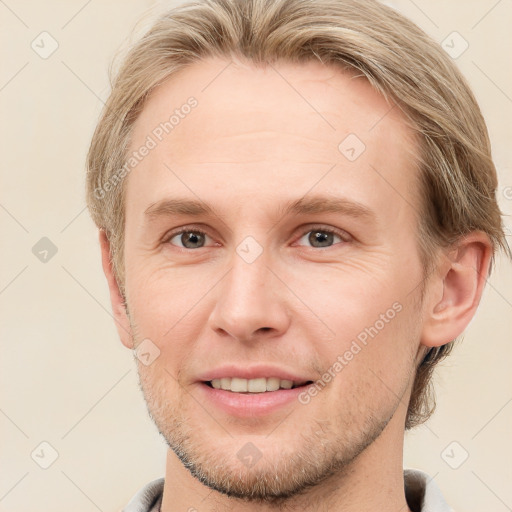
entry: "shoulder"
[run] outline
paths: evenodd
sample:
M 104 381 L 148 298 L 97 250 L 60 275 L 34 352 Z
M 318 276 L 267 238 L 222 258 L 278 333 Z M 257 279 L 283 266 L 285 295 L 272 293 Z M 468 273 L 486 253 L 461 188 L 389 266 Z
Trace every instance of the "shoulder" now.
M 159 478 L 148 483 L 136 493 L 127 505 L 123 508 L 121 512 L 158 512 L 162 496 L 164 484 L 164 478 Z
M 406 498 L 411 510 L 422 512 L 455 512 L 445 500 L 440 489 L 432 477 L 420 470 L 411 468 L 409 469 L 404 469 L 404 482 Z

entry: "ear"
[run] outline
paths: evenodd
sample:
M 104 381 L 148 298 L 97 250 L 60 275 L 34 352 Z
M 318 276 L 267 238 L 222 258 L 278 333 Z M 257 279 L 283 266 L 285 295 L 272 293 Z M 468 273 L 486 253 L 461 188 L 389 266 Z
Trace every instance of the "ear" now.
M 99 229 L 99 238 L 101 249 L 103 270 L 108 283 L 113 314 L 118 332 L 122 343 L 128 348 L 133 349 L 133 342 L 131 328 L 124 299 L 122 295 L 116 278 L 113 269 L 111 254 L 110 243 L 104 229 Z
M 444 254 L 439 263 L 436 274 L 428 285 L 428 298 L 425 303 L 426 307 L 424 312 L 426 316 L 423 326 L 421 344 L 426 347 L 438 347 L 452 341 L 460 335 L 468 325 L 475 314 L 481 298 L 488 274 L 492 248 L 491 242 L 486 234 L 478 230 L 462 238 Z

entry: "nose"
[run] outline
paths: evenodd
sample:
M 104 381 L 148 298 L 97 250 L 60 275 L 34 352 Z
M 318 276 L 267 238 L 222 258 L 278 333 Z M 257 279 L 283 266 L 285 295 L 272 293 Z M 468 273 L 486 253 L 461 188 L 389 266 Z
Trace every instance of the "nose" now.
M 290 321 L 289 310 L 286 306 L 286 294 L 284 285 L 268 267 L 269 260 L 264 253 L 250 264 L 236 253 L 233 255 L 231 269 L 217 287 L 216 302 L 208 321 L 210 326 L 218 335 L 235 339 L 241 342 L 250 342 L 262 337 L 276 337 L 287 331 Z

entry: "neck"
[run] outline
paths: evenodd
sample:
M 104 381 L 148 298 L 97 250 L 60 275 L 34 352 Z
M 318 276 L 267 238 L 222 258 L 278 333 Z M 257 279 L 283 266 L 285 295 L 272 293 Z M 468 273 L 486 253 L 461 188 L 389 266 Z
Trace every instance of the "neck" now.
M 247 502 L 229 497 L 207 487 L 191 475 L 171 449 L 168 452 L 162 505 L 161 512 L 174 512 L 178 510 L 194 512 L 274 512 L 278 510 L 310 512 L 333 510 L 340 512 L 368 512 L 376 510 L 383 512 L 410 512 L 405 499 L 403 473 L 403 416 L 397 412 L 380 436 L 344 469 L 332 474 L 328 479 L 279 505 Z

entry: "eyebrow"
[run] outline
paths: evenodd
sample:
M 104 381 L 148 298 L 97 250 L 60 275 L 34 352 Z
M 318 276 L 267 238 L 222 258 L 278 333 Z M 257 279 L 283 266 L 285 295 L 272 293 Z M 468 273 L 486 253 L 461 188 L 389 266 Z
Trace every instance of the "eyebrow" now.
M 374 211 L 367 206 L 355 201 L 339 197 L 323 196 L 314 196 L 308 199 L 304 197 L 289 202 L 285 204 L 278 210 L 278 214 L 282 217 L 292 214 L 299 215 L 306 215 L 328 213 L 336 213 L 345 215 L 356 218 L 360 218 L 366 221 L 375 221 L 377 217 Z M 213 208 L 204 202 L 182 198 L 168 198 L 152 204 L 145 210 L 145 214 L 148 218 L 152 219 L 164 216 L 183 215 L 195 216 L 210 215 L 216 215 Z

